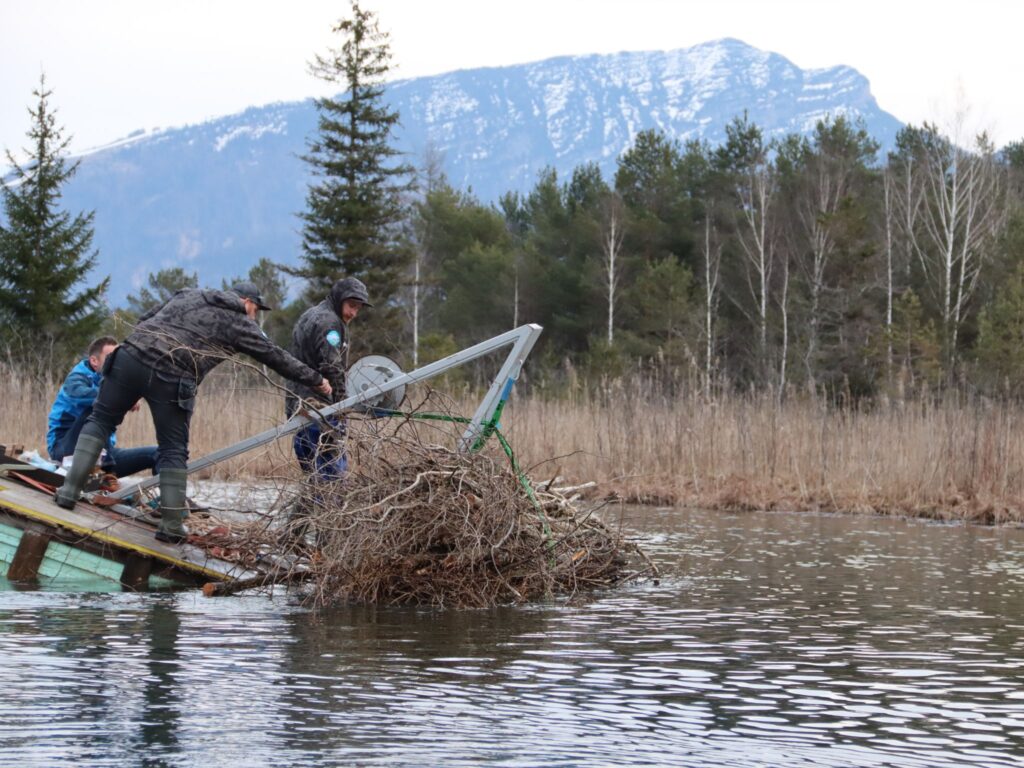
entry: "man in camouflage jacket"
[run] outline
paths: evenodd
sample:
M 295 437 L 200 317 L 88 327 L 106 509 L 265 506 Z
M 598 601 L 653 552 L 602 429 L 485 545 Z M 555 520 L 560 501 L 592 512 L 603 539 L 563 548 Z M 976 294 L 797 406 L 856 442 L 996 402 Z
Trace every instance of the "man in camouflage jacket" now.
M 342 400 L 346 395 L 346 373 L 349 347 L 348 326 L 363 306 L 371 306 L 366 287 L 360 280 L 350 277 L 335 282 L 325 300 L 305 311 L 293 329 L 292 352 L 297 358 L 322 374 L 331 384 L 333 394 L 325 398 L 300 387 L 286 396 L 286 412 L 289 417 L 293 415 L 298 405 L 297 396 L 310 399 L 322 406 Z M 293 447 L 300 465 L 305 472 L 320 479 L 332 480 L 341 479 L 347 468 L 347 459 L 342 443 L 345 425 L 341 417 L 334 417 L 320 422 L 312 422 L 297 432 L 293 441 Z
M 133 404 L 143 397 L 149 405 L 157 435 L 161 501 L 160 506 L 161 522 L 156 537 L 160 540 L 179 544 L 188 534 L 184 525 L 189 429 L 197 388 L 211 369 L 237 352 L 245 353 L 285 377 L 329 398 L 332 391 L 330 381 L 271 342 L 255 322 L 258 310 L 269 309 L 253 283 L 238 283 L 229 291 L 187 289 L 177 293 L 164 304 L 141 317 L 131 335 L 107 357 L 103 369 L 103 378 L 93 410 L 76 443 L 72 467 L 54 499 L 61 507 L 72 508 L 107 439 Z

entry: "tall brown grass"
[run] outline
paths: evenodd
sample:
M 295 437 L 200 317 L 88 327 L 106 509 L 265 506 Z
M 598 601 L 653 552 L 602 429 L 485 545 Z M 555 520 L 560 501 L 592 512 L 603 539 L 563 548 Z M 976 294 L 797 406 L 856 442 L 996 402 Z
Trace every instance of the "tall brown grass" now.
M 533 471 L 536 476 L 563 471 L 575 479 L 596 479 L 602 492 L 636 501 L 712 508 L 814 510 L 890 513 L 991 523 L 1024 522 L 1024 408 L 1015 403 L 956 399 L 895 403 L 868 408 L 836 407 L 813 397 L 789 397 L 781 403 L 773 396 L 727 394 L 709 401 L 695 393 L 675 399 L 640 394 L 626 385 L 611 396 L 584 395 L 562 402 L 532 398 L 516 401 L 508 419 L 510 439 L 528 463 L 554 457 Z
M 696 388 L 672 398 L 640 380 L 621 380 L 595 391 L 579 390 L 557 397 L 513 395 L 500 424 L 522 465 L 539 482 L 560 474 L 569 482 L 596 481 L 596 495 L 615 495 L 630 501 L 715 508 L 813 510 L 893 513 L 992 523 L 1024 522 L 1024 407 L 1016 403 L 954 396 L 864 407 L 836 406 L 810 396 L 791 396 L 781 402 L 771 395 L 727 393 L 707 400 Z M 269 428 L 283 421 L 282 392 L 226 365 L 202 386 L 192 429 L 191 454 L 195 458 Z M 0 442 L 45 451 L 46 417 L 60 380 L 31 380 L 7 368 L 0 403 Z M 293 472 L 289 440 L 281 441 L 215 468 L 219 477 L 277 475 Z M 152 425 L 146 409 L 128 416 L 118 433 L 121 446 L 154 443 Z M 463 395 L 456 407 L 468 416 L 476 409 L 474 397 Z

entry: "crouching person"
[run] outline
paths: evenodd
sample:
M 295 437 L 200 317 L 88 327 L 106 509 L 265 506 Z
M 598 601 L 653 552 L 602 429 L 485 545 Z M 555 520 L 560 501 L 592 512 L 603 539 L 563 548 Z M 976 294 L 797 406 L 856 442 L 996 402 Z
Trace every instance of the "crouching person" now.
M 371 306 L 366 287 L 359 279 L 349 277 L 335 282 L 326 298 L 303 313 L 293 329 L 291 352 L 297 359 L 321 373 L 331 384 L 331 393 L 325 395 L 300 387 L 286 396 L 286 415 L 290 418 L 298 410 L 299 398 L 310 400 L 318 407 L 338 402 L 346 396 L 345 381 L 349 346 L 349 325 L 363 306 Z M 293 440 L 293 448 L 300 466 L 314 490 L 312 498 L 300 499 L 293 508 L 290 521 L 296 539 L 303 539 L 308 528 L 311 504 L 323 496 L 324 486 L 342 480 L 349 466 L 344 443 L 346 423 L 343 417 L 334 415 L 315 419 L 298 431 Z
M 291 352 L 297 359 L 319 372 L 331 383 L 332 390 L 328 397 L 301 387 L 286 396 L 286 415 L 290 418 L 297 411 L 299 398 L 312 400 L 318 407 L 342 400 L 346 395 L 345 379 L 350 345 L 348 327 L 363 306 L 371 306 L 365 285 L 355 277 L 336 281 L 326 299 L 302 313 L 293 330 Z M 340 416 L 333 416 L 323 420 L 315 420 L 297 432 L 293 441 L 293 448 L 303 472 L 319 480 L 336 481 L 344 476 L 348 466 L 343 441 L 346 423 Z
M 319 373 L 270 342 L 255 321 L 259 309 L 268 309 L 255 285 L 243 281 L 228 291 L 189 289 L 178 292 L 164 304 L 141 317 L 132 334 L 107 357 L 98 394 L 92 412 L 81 431 L 64 485 L 55 492 L 55 503 L 67 509 L 73 509 L 88 475 L 110 435 L 140 397 L 148 402 L 157 435 L 161 521 L 155 537 L 163 542 L 180 543 L 186 539 L 186 490 L 189 429 L 197 388 L 210 370 L 236 352 L 245 353 L 285 377 L 329 398 L 332 385 Z
M 117 340 L 108 335 L 94 340 L 89 346 L 86 357 L 71 370 L 65 379 L 51 408 L 48 419 L 47 447 L 50 458 L 59 464 L 74 451 L 79 435 L 91 412 L 102 380 L 102 370 L 106 359 L 117 346 Z M 103 470 L 122 477 L 146 470 L 155 470 L 157 446 L 150 446 L 128 449 L 115 447 L 116 436 L 112 432 L 105 446 L 106 456 L 100 465 Z M 139 405 L 137 401 L 130 410 L 138 410 Z

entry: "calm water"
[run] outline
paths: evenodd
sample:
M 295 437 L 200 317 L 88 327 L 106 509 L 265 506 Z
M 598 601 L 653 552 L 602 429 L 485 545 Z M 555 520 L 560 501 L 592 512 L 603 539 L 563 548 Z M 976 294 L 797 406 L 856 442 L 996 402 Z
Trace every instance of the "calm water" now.
M 665 574 L 660 584 L 626 588 L 565 604 L 467 612 L 352 608 L 315 619 L 283 596 L 209 599 L 188 594 L 72 594 L 53 591 L 0 591 L 0 765 L 281 765 L 460 765 L 913 766 L 1024 766 L 1024 533 L 855 517 L 772 514 L 722 515 L 628 508 L 625 524 L 641 536 Z

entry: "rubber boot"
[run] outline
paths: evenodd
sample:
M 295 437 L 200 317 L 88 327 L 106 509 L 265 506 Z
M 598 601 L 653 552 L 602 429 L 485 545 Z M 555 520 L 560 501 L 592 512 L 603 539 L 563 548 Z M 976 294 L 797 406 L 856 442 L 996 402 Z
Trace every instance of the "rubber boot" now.
M 187 478 L 187 471 L 182 468 L 161 469 L 159 474 L 160 498 L 160 523 L 154 537 L 160 541 L 177 544 L 185 541 L 189 533 L 184 521 L 188 514 L 186 494 Z
M 90 474 L 94 469 L 105 444 L 94 436 L 87 434 L 81 434 L 78 439 L 75 448 L 71 467 L 68 471 L 63 484 L 55 493 L 54 500 L 59 506 L 68 510 L 73 509 Z
M 287 549 L 293 551 L 300 551 L 305 549 L 310 528 L 311 521 L 310 512 L 310 502 L 302 496 L 298 496 L 289 508 L 286 522 L 282 530 L 281 543 Z

